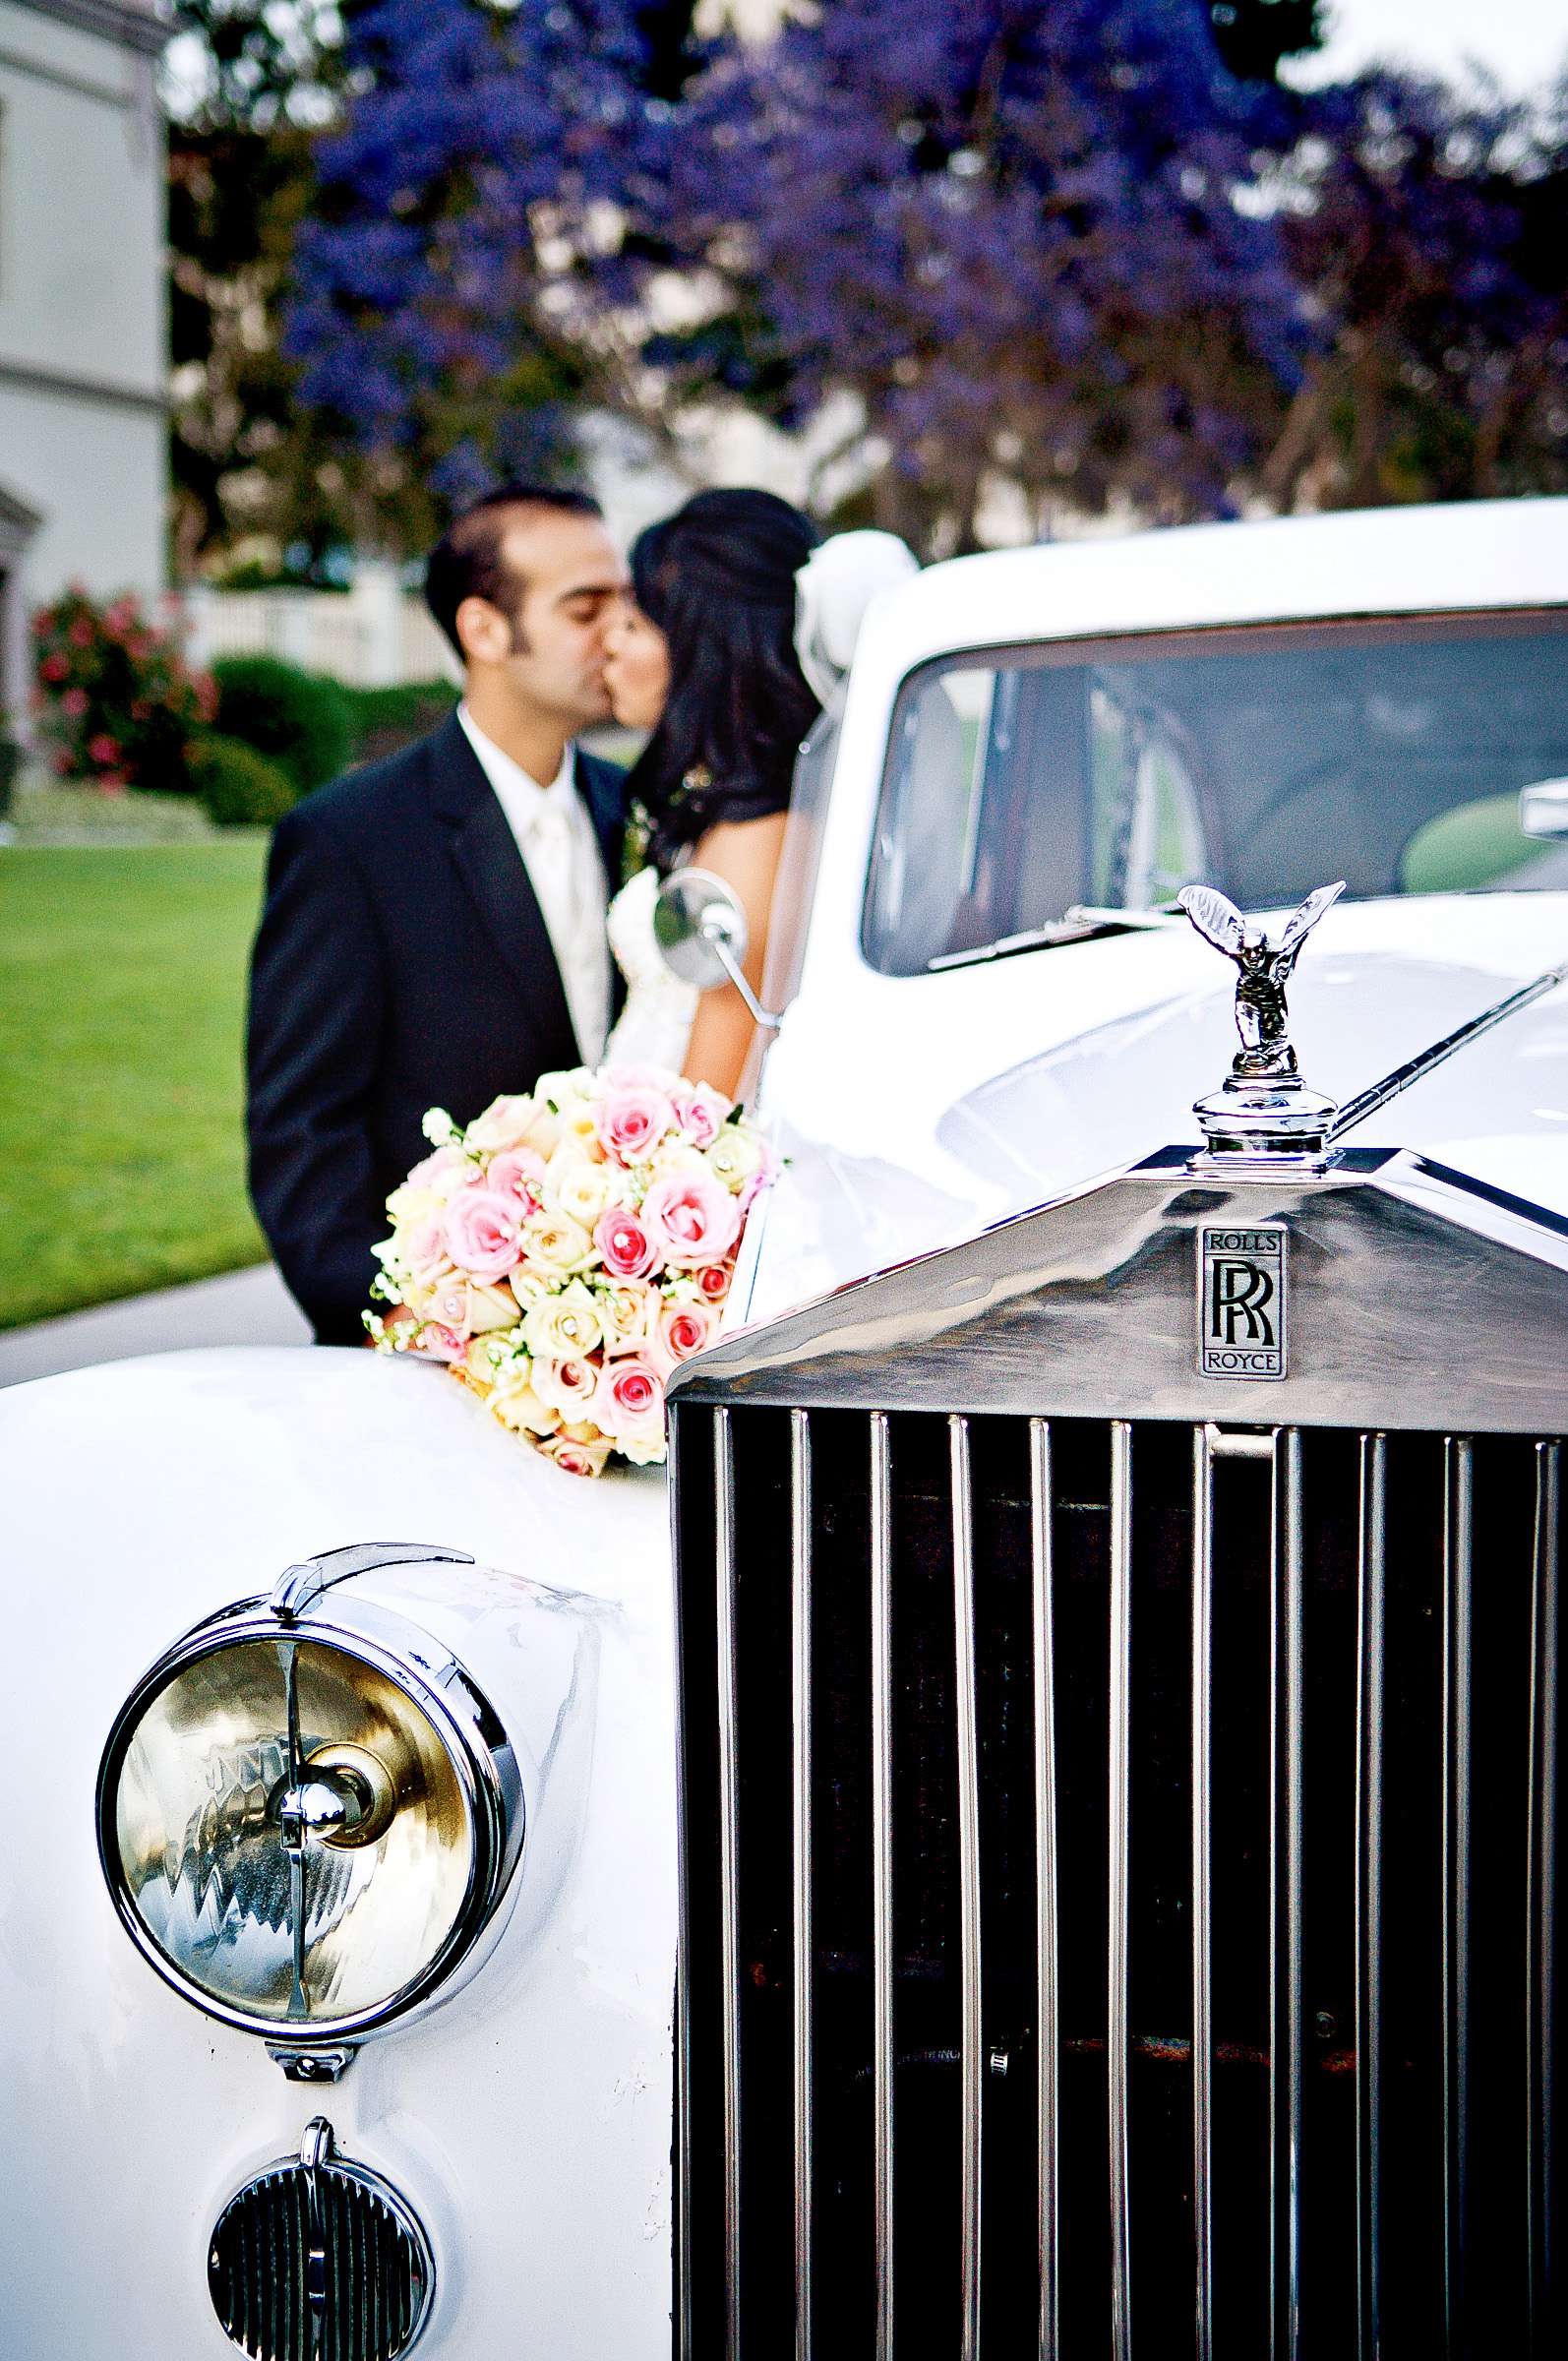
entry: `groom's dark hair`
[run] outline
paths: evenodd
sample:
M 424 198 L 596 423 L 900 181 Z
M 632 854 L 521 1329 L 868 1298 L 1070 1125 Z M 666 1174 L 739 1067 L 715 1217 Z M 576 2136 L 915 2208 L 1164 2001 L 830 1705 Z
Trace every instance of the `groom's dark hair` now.
M 603 513 L 598 502 L 582 491 L 511 480 L 456 514 L 427 562 L 424 596 L 432 616 L 460 659 L 463 654 L 454 620 L 461 601 L 473 595 L 487 600 L 512 619 L 516 615 L 527 584 L 502 560 L 502 545 L 511 515 L 518 510 L 543 510 L 565 515 L 599 517 Z

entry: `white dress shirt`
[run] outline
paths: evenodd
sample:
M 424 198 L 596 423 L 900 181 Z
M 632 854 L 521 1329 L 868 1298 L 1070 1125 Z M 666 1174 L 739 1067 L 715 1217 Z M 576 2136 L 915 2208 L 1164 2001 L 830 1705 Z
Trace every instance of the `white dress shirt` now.
M 543 787 L 479 729 L 463 702 L 457 708 L 457 718 L 499 801 L 516 842 L 548 931 L 583 1061 L 592 1065 L 601 1059 L 608 1030 L 610 1001 L 610 956 L 605 924 L 607 896 L 605 874 L 591 817 L 575 786 L 573 749 L 569 744 L 554 781 Z

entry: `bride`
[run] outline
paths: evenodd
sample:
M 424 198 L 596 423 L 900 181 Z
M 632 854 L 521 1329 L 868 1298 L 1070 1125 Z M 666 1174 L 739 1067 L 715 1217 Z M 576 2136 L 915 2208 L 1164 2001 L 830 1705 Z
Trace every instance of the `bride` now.
M 796 756 L 812 724 L 839 692 L 867 609 L 876 594 L 917 571 L 906 545 L 886 533 L 850 532 L 822 542 L 805 515 L 769 492 L 738 489 L 701 492 L 639 537 L 631 554 L 634 605 L 609 635 L 606 678 L 617 722 L 651 733 L 628 782 L 633 820 L 628 839 L 644 863 L 614 899 L 608 919 L 612 949 L 629 985 L 628 999 L 605 1052 L 607 1062 L 669 1066 L 735 1098 L 755 1030 L 739 994 L 729 985 L 701 996 L 664 968 L 653 936 L 653 900 L 662 878 L 689 862 L 720 877 L 738 892 L 749 922 L 748 981 L 760 994 L 766 957 L 769 910 L 781 853 Z

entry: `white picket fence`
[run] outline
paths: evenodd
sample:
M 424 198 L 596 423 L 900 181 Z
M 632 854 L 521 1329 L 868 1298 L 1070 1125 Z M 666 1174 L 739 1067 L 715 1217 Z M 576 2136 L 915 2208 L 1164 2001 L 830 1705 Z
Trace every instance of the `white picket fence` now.
M 266 654 L 361 688 L 456 677 L 449 648 L 420 598 L 404 590 L 393 568 L 368 563 L 360 565 L 352 588 L 342 593 L 294 590 L 224 591 L 198 584 L 184 593 L 185 642 L 188 659 L 201 668 L 231 654 Z

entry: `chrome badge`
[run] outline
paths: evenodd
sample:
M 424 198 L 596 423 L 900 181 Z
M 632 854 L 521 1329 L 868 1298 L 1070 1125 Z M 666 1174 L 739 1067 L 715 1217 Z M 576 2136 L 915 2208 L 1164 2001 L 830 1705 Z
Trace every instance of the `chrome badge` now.
M 1199 1373 L 1207 1376 L 1248 1379 L 1281 1379 L 1287 1374 L 1287 1233 L 1280 1225 L 1233 1227 L 1201 1227 L 1198 1238 Z

